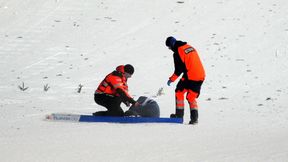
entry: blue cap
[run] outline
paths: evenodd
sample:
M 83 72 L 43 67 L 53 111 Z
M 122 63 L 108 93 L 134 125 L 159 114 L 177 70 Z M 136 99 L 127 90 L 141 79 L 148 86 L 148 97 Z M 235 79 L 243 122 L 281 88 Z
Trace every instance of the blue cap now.
M 173 48 L 176 42 L 176 39 L 173 37 L 171 36 L 167 38 L 166 41 L 166 46 L 172 48 Z

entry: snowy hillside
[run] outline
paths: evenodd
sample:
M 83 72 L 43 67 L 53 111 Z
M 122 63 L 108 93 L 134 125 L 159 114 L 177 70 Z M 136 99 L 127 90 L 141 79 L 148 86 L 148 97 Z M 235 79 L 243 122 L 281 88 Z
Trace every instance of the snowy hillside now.
M 163 0 L 153 1 L 117 0 L 0 0 L 0 153 L 0 161 L 125 161 L 217 161 L 221 162 L 226 161 L 288 161 L 288 63 L 288 0 L 264 0 L 260 1 L 238 0 L 187 0 L 171 1 Z M 186 102 L 184 124 L 120 124 L 53 122 L 43 120 L 46 114 L 59 113 L 90 114 L 103 108 L 94 103 L 93 94 L 100 81 L 118 65 L 129 63 L 135 67 L 135 73 L 128 83 L 130 92 L 136 99 L 142 95 L 156 99 L 161 109 L 161 117 L 168 117 L 174 110 L 174 91 L 176 84 L 168 88 L 166 81 L 173 71 L 173 63 L 172 52 L 165 47 L 165 39 L 170 35 L 187 42 L 197 49 L 205 65 L 207 76 L 199 100 L 199 125 L 189 125 L 189 110 Z M 155 96 L 161 87 L 165 88 L 162 96 Z M 78 84 L 83 85 L 81 93 L 77 93 Z M 27 90 L 21 91 L 22 82 Z M 49 87 L 48 91 L 44 91 L 45 84 Z

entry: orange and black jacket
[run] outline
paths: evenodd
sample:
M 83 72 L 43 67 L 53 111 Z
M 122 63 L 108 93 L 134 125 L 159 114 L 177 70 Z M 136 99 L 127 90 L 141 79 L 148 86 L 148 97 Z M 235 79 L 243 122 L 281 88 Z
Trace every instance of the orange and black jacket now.
M 174 53 L 173 55 L 174 61 L 174 65 L 175 69 L 173 74 L 172 75 L 169 79 L 174 82 L 183 72 L 182 80 L 196 81 L 204 81 L 205 77 L 205 71 L 196 49 L 189 45 L 185 42 L 180 41 L 176 41 L 176 42 L 173 49 L 172 49 Z
M 124 101 L 124 103 L 128 102 L 132 104 L 135 104 L 136 101 L 129 95 L 128 91 L 127 78 L 124 77 L 124 65 L 121 65 L 117 67 L 116 70 L 106 76 L 105 78 L 100 84 L 97 89 L 95 93 L 98 94 L 106 94 L 108 95 L 120 97 L 123 103 Z

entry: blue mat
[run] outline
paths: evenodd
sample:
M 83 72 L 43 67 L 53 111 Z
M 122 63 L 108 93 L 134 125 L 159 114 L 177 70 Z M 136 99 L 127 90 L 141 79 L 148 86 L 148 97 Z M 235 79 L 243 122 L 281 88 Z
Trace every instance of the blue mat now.
M 180 123 L 178 124 L 183 123 L 183 119 L 181 118 L 162 118 L 142 117 L 106 117 L 98 116 L 86 115 L 66 114 L 51 114 L 46 117 L 46 119 L 51 120 L 69 121 L 82 122 L 98 122 L 117 123 Z

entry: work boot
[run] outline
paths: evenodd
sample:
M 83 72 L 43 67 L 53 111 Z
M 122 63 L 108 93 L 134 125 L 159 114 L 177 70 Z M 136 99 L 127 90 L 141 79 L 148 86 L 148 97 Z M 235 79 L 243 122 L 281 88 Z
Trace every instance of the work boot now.
M 190 119 L 189 124 L 194 125 L 198 123 L 198 120 L 191 120 Z
M 176 114 L 172 114 L 171 113 L 170 118 L 177 118 Z
M 106 116 L 107 111 L 100 111 L 92 113 L 93 116 Z
M 196 109 L 191 109 L 190 114 L 190 120 L 189 124 L 197 124 L 198 122 L 198 110 Z
M 171 114 L 170 117 L 171 118 L 183 118 L 184 114 L 184 109 L 176 109 L 176 113 L 175 114 Z

